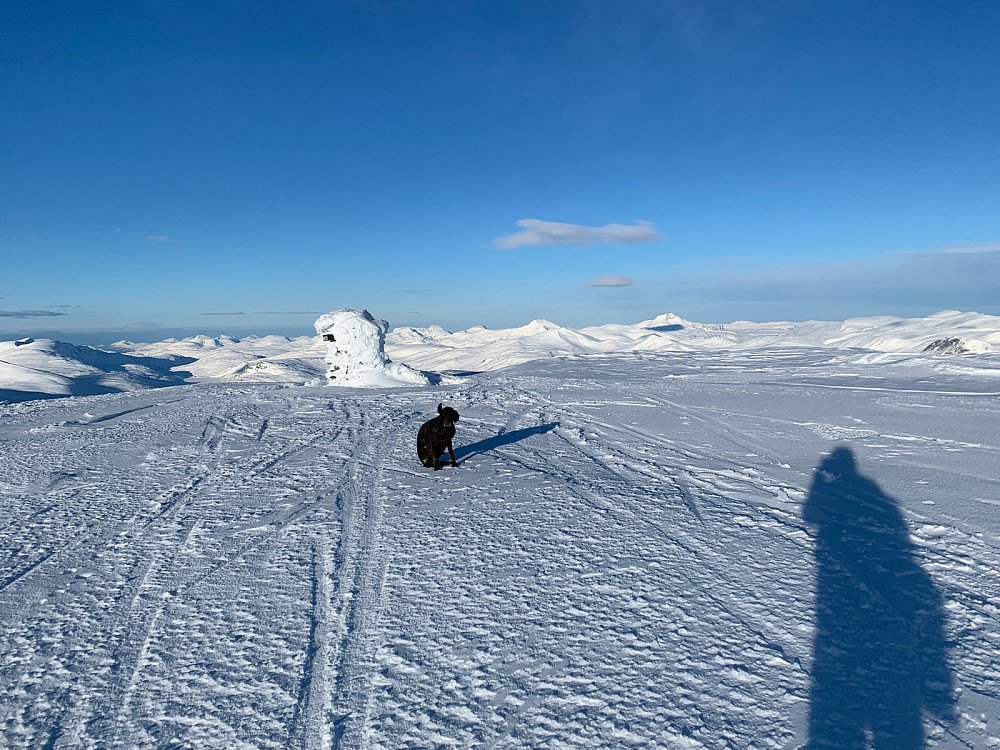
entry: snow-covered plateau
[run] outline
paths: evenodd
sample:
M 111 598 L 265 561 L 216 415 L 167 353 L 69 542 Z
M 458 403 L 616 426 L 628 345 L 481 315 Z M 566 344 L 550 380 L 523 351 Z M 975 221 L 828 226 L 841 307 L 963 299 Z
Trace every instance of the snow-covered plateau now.
M 970 312 L 943 311 L 925 318 L 867 317 L 838 322 L 802 322 L 699 324 L 668 313 L 634 325 L 611 324 L 573 329 L 539 319 L 519 328 L 492 330 L 479 326 L 453 333 L 440 327 L 388 329 L 388 324 L 365 311 L 339 310 L 323 315 L 316 322 L 317 337 L 250 336 L 239 340 L 225 335 L 169 339 L 154 343 L 116 342 L 103 350 L 44 339 L 0 342 L 0 402 L 74 395 L 91 395 L 192 382 L 240 382 L 327 383 L 360 387 L 427 383 L 422 373 L 475 373 L 555 356 L 636 352 L 720 351 L 755 351 L 766 348 L 810 348 L 867 349 L 875 352 L 950 355 L 1000 352 L 1000 317 Z M 339 328 L 340 343 L 335 342 L 334 327 Z
M 116 346 L 108 353 L 42 340 L 0 344 L 0 568 L 0 746 L 15 748 L 864 748 L 995 748 L 1000 739 L 1000 320 L 972 313 L 942 313 L 923 319 L 872 318 L 836 323 L 698 325 L 667 315 L 642 324 L 570 330 L 539 321 L 513 331 L 396 329 L 384 341 L 392 360 L 430 374 L 429 383 L 360 388 L 322 386 L 329 350 L 323 338 L 197 339 Z M 424 469 L 416 459 L 415 434 L 441 402 L 457 409 L 456 468 Z M 973 340 L 978 354 L 921 354 L 932 341 Z

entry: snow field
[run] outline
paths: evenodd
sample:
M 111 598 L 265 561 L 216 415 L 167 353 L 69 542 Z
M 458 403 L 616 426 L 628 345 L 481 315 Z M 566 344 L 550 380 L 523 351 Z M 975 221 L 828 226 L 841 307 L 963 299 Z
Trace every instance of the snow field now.
M 859 354 L 802 349 L 755 352 L 558 358 L 471 377 L 450 387 L 373 390 L 213 384 L 2 406 L 0 503 L 0 682 L 8 699 L 0 705 L 0 733 L 8 747 L 584 748 L 589 747 L 794 748 L 807 740 L 815 620 L 816 542 L 801 513 L 818 465 L 837 445 L 851 448 L 863 473 L 896 500 L 910 532 L 913 555 L 943 595 L 957 720 L 925 719 L 928 747 L 989 747 L 1000 743 L 1000 620 L 997 395 L 987 356 L 974 371 L 947 372 L 898 360 L 859 364 Z M 432 473 L 415 459 L 415 435 L 440 400 L 461 412 L 455 444 L 460 467 Z

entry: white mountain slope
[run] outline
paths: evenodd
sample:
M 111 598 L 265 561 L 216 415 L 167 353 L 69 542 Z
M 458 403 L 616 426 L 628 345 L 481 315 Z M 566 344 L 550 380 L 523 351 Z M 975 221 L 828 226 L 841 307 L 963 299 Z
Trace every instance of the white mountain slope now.
M 295 338 L 272 335 L 262 337 L 250 336 L 240 339 L 223 335 L 218 337 L 199 336 L 182 339 L 170 339 L 150 344 L 137 344 L 130 342 L 119 342 L 109 347 L 117 351 L 151 357 L 182 356 L 195 360 L 186 367 L 195 379 L 260 382 L 304 382 L 322 376 L 326 368 L 323 362 L 326 348 L 320 338 L 304 336 Z
M 492 330 L 479 326 L 452 334 L 440 327 L 395 329 L 385 336 L 383 357 L 389 357 L 401 371 L 478 372 L 556 356 L 640 352 L 755 350 L 768 347 L 805 347 L 860 348 L 889 353 L 919 354 L 936 341 L 939 352 L 987 352 L 1000 349 L 1000 317 L 947 311 L 924 318 L 905 319 L 889 317 L 860 318 L 836 322 L 698 324 L 668 314 L 634 325 L 611 324 L 572 329 L 539 319 L 519 328 Z M 174 371 L 161 376 L 134 377 L 113 358 L 103 376 L 97 371 L 107 355 L 91 348 L 59 344 L 50 368 L 41 354 L 36 355 L 29 369 L 23 366 L 23 351 L 12 342 L 0 344 L 0 390 L 0 401 L 94 392 L 92 383 L 103 378 L 105 391 L 202 381 L 317 383 L 328 380 L 327 343 L 320 337 L 251 336 L 244 338 L 198 336 L 179 340 L 171 339 L 151 344 L 119 342 L 107 348 L 115 354 L 146 358 L 145 362 L 175 358 Z M 73 366 L 79 371 L 83 385 L 73 386 Z M 402 382 L 423 379 L 419 374 L 410 373 Z M 75 357 L 80 360 L 75 366 L 66 364 Z M 31 347 L 41 353 L 41 344 Z M 144 365 L 147 370 L 160 365 Z
M 549 359 L 468 377 L 460 385 L 363 390 L 219 382 L 0 406 L 0 655 L 0 745 L 6 747 L 183 748 L 748 748 L 859 747 L 866 730 L 878 747 L 990 748 L 1000 745 L 1000 483 L 1000 359 L 996 356 L 945 358 L 801 348 L 775 348 L 743 352 L 637 353 Z M 418 466 L 414 435 L 440 401 L 458 408 L 457 468 L 434 472 Z
M 906 319 L 890 317 L 858 318 L 843 322 L 757 323 L 741 321 L 724 325 L 693 323 L 670 313 L 633 325 L 607 325 L 572 329 L 537 320 L 520 328 L 492 331 L 479 327 L 451 334 L 437 325 L 425 329 L 397 328 L 386 337 L 386 348 L 393 358 L 425 370 L 455 369 L 477 371 L 494 369 L 546 357 L 570 354 L 652 351 L 752 350 L 764 347 L 812 347 L 863 348 L 886 352 L 922 352 L 929 343 L 943 338 L 958 338 L 971 343 L 976 352 L 1000 350 L 1000 317 L 971 313 L 944 311 L 925 318 Z
M 192 360 L 173 353 L 165 353 L 160 356 L 149 356 L 112 352 L 45 339 L 27 339 L 0 343 L 0 401 L 33 399 L 54 396 L 87 395 L 161 387 L 184 383 L 190 374 L 185 368 Z

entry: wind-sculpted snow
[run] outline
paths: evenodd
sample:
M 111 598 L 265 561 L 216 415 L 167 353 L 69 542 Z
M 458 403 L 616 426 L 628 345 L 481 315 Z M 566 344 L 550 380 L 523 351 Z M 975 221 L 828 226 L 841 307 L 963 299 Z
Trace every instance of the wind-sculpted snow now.
M 0 655 L 0 745 L 5 747 L 182 748 L 740 748 L 855 747 L 859 735 L 912 748 L 987 748 L 1000 745 L 1000 495 L 998 491 L 1000 360 L 987 354 L 941 370 L 952 359 L 788 348 L 745 352 L 633 354 L 552 358 L 442 386 L 363 390 L 212 383 L 0 406 Z M 442 400 L 462 412 L 455 443 L 460 467 L 432 473 L 416 461 L 415 433 Z

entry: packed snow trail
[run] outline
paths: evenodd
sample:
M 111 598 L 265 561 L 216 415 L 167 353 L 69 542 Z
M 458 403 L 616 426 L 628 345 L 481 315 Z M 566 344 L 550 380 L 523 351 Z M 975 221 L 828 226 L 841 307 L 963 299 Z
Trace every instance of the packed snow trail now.
M 909 531 L 908 553 L 940 593 L 940 615 L 955 717 L 925 717 L 926 746 L 986 748 L 1000 744 L 1000 521 L 997 368 L 939 368 L 906 362 L 862 362 L 863 354 L 812 350 L 771 350 L 761 353 L 593 356 L 545 361 L 467 378 L 457 386 L 370 390 L 213 384 L 12 405 L 1 409 L 0 636 L 3 744 L 11 747 L 482 748 L 650 747 L 793 748 L 806 744 L 815 694 L 817 531 L 802 512 L 826 455 L 843 445 L 899 512 Z M 461 467 L 433 473 L 417 463 L 414 436 L 441 400 L 461 412 L 455 449 Z M 855 594 L 832 591 L 835 610 Z

